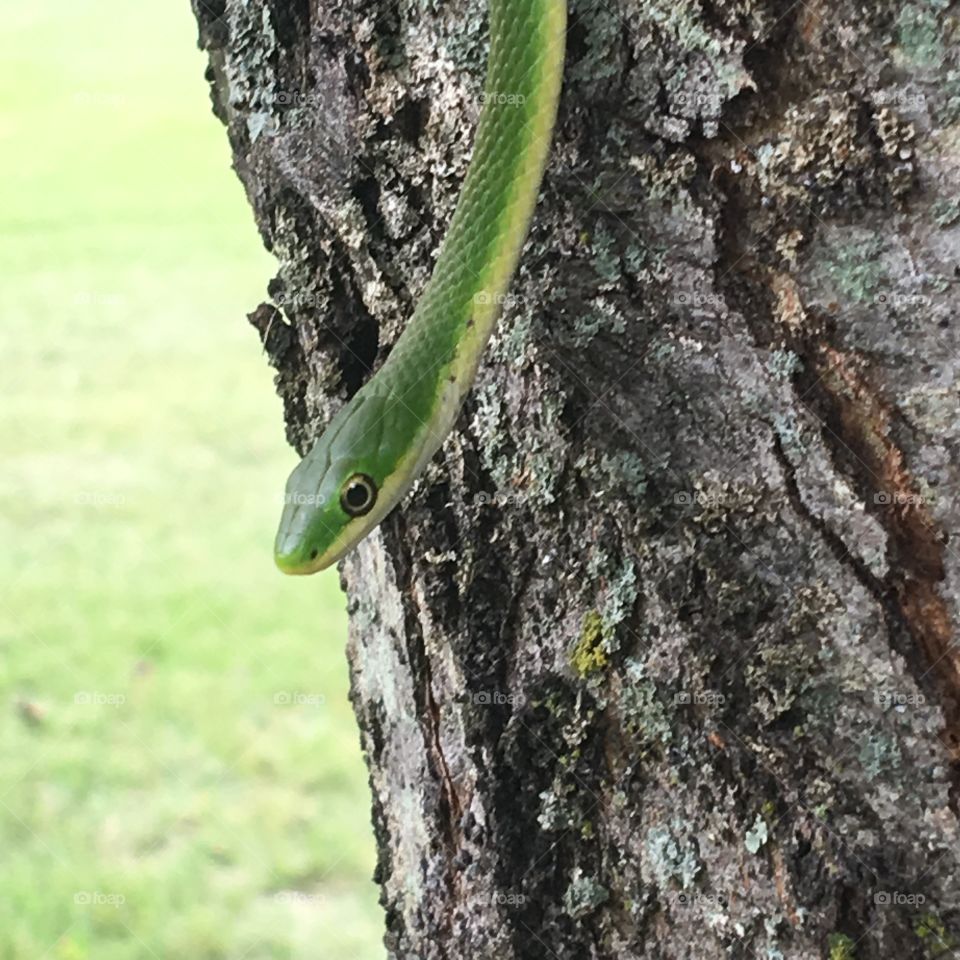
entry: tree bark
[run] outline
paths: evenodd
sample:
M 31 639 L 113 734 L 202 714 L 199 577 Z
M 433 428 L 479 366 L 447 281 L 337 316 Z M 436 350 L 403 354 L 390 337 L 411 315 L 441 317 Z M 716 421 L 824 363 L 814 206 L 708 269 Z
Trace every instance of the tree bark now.
M 406 502 L 340 568 L 349 601 L 351 690 L 369 770 L 388 955 L 395 958 L 739 958 L 861 960 L 952 956 L 960 943 L 958 545 L 960 186 L 960 23 L 951 1 L 574 0 L 559 125 L 537 215 L 510 301 L 457 428 Z M 485 1 L 193 0 L 214 100 L 265 243 L 279 261 L 269 297 L 251 316 L 277 374 L 290 442 L 303 454 L 334 410 L 383 362 L 425 284 L 467 166 L 485 66 Z

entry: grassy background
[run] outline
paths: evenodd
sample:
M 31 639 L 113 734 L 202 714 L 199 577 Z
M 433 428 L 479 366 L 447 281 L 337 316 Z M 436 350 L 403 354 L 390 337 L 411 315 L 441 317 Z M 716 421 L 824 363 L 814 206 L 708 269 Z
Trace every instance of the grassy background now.
M 188 0 L 48 0 L 6 10 L 0 40 L 0 231 L 2 391 L 0 505 L 0 956 L 6 960 L 382 958 L 365 775 L 347 697 L 343 604 L 334 575 L 286 580 L 271 565 L 271 542 L 285 476 L 296 458 L 284 445 L 280 406 L 254 333 L 242 317 L 261 298 L 272 269 L 230 165 L 225 133 L 211 115 Z

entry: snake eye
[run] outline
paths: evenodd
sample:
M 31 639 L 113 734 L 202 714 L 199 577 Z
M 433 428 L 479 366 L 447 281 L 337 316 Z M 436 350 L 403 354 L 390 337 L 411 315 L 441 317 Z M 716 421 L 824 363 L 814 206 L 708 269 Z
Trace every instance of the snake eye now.
M 373 480 L 365 474 L 353 474 L 342 489 L 340 499 L 341 506 L 348 515 L 355 517 L 363 516 L 371 510 L 377 500 L 377 489 Z

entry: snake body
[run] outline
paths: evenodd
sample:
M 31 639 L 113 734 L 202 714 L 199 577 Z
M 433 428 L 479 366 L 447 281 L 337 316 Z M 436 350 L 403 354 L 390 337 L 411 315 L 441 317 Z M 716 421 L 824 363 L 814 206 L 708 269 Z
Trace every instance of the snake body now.
M 461 193 L 429 281 L 407 325 L 382 367 L 342 408 L 290 476 L 275 547 L 276 564 L 287 574 L 309 574 L 330 566 L 368 534 L 405 495 L 454 426 L 463 398 L 472 386 L 485 345 L 494 329 L 530 224 L 548 152 L 560 91 L 566 27 L 566 0 L 490 0 L 490 50 L 482 106 L 471 159 Z

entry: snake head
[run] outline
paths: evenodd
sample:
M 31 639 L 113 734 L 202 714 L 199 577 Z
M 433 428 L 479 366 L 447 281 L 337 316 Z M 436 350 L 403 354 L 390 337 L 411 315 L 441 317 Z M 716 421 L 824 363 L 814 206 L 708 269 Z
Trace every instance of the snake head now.
M 391 506 L 380 494 L 389 465 L 384 463 L 379 441 L 383 431 L 382 416 L 374 397 L 360 393 L 340 411 L 314 446 L 292 472 L 286 484 L 285 501 L 274 550 L 276 565 L 286 574 L 309 574 L 325 569 L 337 561 L 379 523 Z

